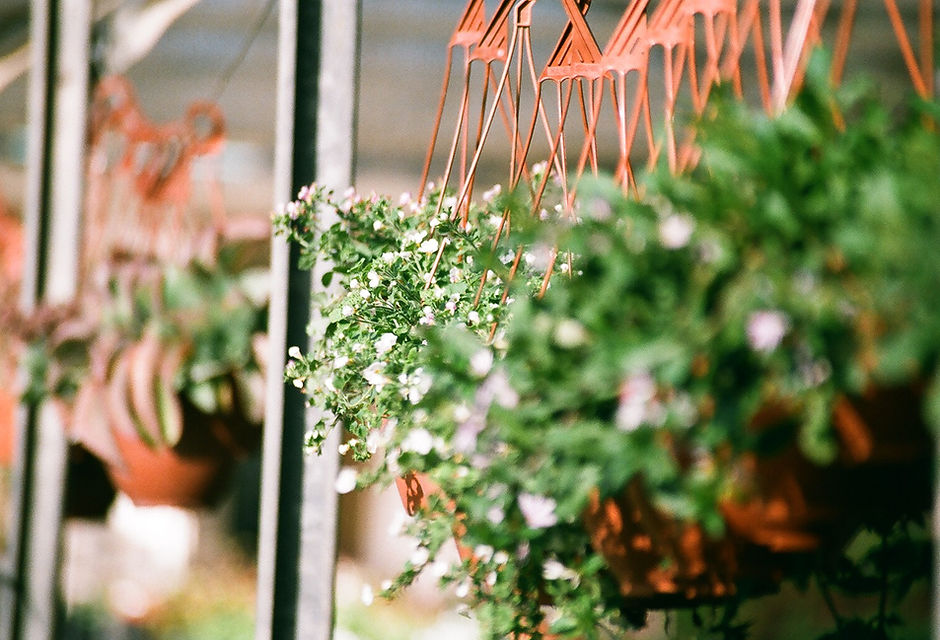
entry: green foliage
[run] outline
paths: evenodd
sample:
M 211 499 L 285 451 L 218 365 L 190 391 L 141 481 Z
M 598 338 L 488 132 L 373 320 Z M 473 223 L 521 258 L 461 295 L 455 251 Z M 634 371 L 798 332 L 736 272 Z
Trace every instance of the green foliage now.
M 104 283 L 87 285 L 76 304 L 66 309 L 39 309 L 27 325 L 28 347 L 25 360 L 31 377 L 24 399 L 33 404 L 49 397 L 70 407 L 73 421 L 81 426 L 73 431 L 100 456 L 111 457 L 110 448 L 100 446 L 112 426 L 120 419 L 115 404 L 128 407 L 120 411 L 147 442 L 174 445 L 181 434 L 181 419 L 178 394 L 207 414 L 238 412 L 254 423 L 261 423 L 263 388 L 261 342 L 267 321 L 267 275 L 264 270 L 236 265 L 239 256 L 222 250 L 213 264 L 159 265 L 143 260 L 115 261 L 104 268 Z
M 661 169 L 640 178 L 639 196 L 624 194 L 607 179 L 584 180 L 572 207 L 537 221 L 523 191 L 489 204 L 483 218 L 504 214 L 513 224 L 504 248 L 486 251 L 488 229 L 475 221 L 468 229 L 449 225 L 451 209 L 437 219 L 436 195 L 409 215 L 383 198 L 337 202 L 320 190 L 307 190 L 274 221 L 303 248 L 305 265 L 324 266 L 324 283 L 334 287 L 318 303 L 322 319 L 314 321 L 310 354 L 295 352 L 286 376 L 303 389 L 325 420 L 310 444 L 320 446 L 328 428 L 342 423 L 352 434 L 340 451 L 380 457 L 361 485 L 416 471 L 426 473 L 440 488 L 408 528 L 419 548 L 389 592 L 394 593 L 428 567 L 473 603 L 490 638 L 521 632 L 537 637 L 547 628 L 564 637 L 600 638 L 604 629 L 627 629 L 643 623 L 643 610 L 623 596 L 581 522 L 590 498 L 620 496 L 631 481 L 641 479 L 654 506 L 677 522 L 696 522 L 712 537 L 726 532 L 720 504 L 741 491 L 745 455 L 773 453 L 795 442 L 809 460 L 824 466 L 840 451 L 830 420 L 836 399 L 860 393 L 872 384 L 928 384 L 923 414 L 938 428 L 940 251 L 940 142 L 923 104 L 896 118 L 859 91 L 850 102 L 811 79 L 794 106 L 773 120 L 732 102 L 720 102 L 696 128 L 702 161 L 679 177 Z M 874 552 L 829 568 L 840 586 L 865 591 L 887 566 L 898 575 L 886 584 L 899 595 L 923 575 L 923 549 L 901 528 Z M 510 282 L 510 303 L 502 305 L 503 284 L 489 282 L 475 301 L 481 269 L 492 269 L 504 282 L 516 247 L 533 267 Z M 435 553 L 454 530 L 473 557 L 441 567 Z M 703 624 L 709 637 L 740 638 L 748 631 L 729 614 Z M 781 426 L 757 433 L 754 418 L 766 407 L 780 407 L 787 417 Z M 873 620 L 838 620 L 839 631 L 892 627 L 885 607 Z M 534 295 L 548 263 L 555 266 L 545 295 Z M 446 241 L 440 268 L 426 280 L 439 245 Z M 325 205 L 340 221 L 315 227 Z

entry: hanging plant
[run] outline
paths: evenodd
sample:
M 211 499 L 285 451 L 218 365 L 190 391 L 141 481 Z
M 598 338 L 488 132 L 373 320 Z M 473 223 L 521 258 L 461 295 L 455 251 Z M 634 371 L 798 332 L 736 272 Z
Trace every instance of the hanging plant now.
M 832 560 L 865 527 L 910 541 L 930 501 L 930 439 L 924 425 L 940 427 L 940 397 L 936 244 L 940 241 L 940 145 L 933 128 L 937 106 L 915 102 L 899 121 L 857 89 L 835 95 L 812 77 L 794 105 L 774 120 L 724 100 L 697 125 L 700 164 L 684 176 L 658 170 L 639 179 L 640 198 L 628 198 L 612 181 L 584 180 L 570 215 L 535 220 L 524 198 L 509 193 L 496 201 L 496 213 L 509 211 L 513 234 L 488 251 L 482 237 L 455 251 L 452 267 L 493 268 L 515 256 L 559 256 L 548 289 L 540 287 L 539 268 L 516 275 L 504 306 L 502 286 L 484 289 L 478 301 L 432 266 L 446 228 L 424 257 L 434 196 L 413 219 L 380 198 L 335 205 L 341 221 L 316 238 L 312 224 L 320 194 L 304 193 L 275 220 L 304 246 L 306 266 L 328 258 L 338 287 L 321 302 L 310 355 L 294 348 L 286 376 L 307 393 L 327 425 L 341 424 L 352 433 L 340 452 L 378 456 L 377 470 L 358 476 L 358 485 L 401 478 L 418 516 L 407 528 L 418 540 L 417 549 L 387 593 L 392 594 L 428 569 L 473 603 L 489 635 L 552 633 L 594 638 L 606 627 L 622 629 L 644 623 L 644 609 L 749 596 L 775 589 L 783 575 L 805 579 L 806 553 Z M 839 633 L 890 627 L 884 609 L 869 621 L 839 621 Z M 466 552 L 452 567 L 436 557 L 456 531 Z M 344 469 L 337 484 L 344 492 L 356 485 L 355 471 Z M 319 447 L 325 433 L 319 426 L 310 443 Z M 487 315 L 483 326 L 469 320 L 472 312 Z M 927 567 L 900 580 L 907 588 Z
M 259 268 L 241 268 L 243 248 L 222 246 L 215 264 L 160 265 L 146 260 L 124 260 L 117 258 L 104 269 L 106 280 L 100 287 L 87 287 L 79 301 L 67 309 L 41 310 L 29 322 L 28 364 L 32 373 L 26 400 L 34 403 L 45 398 L 53 399 L 64 415 L 70 438 L 104 460 L 114 483 L 140 504 L 174 504 L 197 507 L 218 495 L 220 474 L 230 467 L 234 457 L 256 448 L 260 442 L 263 401 L 264 334 L 267 304 L 267 274 Z

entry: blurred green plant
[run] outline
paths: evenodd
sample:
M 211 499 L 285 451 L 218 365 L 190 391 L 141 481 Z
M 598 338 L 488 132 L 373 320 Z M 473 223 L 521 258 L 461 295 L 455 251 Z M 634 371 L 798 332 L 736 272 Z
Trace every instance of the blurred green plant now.
M 21 332 L 27 345 L 25 361 L 31 376 L 23 399 L 33 404 L 49 397 L 67 413 L 70 436 L 110 463 L 118 459 L 109 433 L 118 427 L 153 446 L 175 446 L 183 430 L 183 401 L 205 414 L 237 415 L 242 421 L 260 425 L 263 415 L 263 372 L 268 290 L 266 268 L 241 265 L 241 249 L 222 246 L 212 264 L 195 261 L 183 265 L 154 263 L 145 259 L 116 258 L 102 270 L 102 280 L 84 287 L 76 303 L 61 308 L 40 308 L 22 323 Z

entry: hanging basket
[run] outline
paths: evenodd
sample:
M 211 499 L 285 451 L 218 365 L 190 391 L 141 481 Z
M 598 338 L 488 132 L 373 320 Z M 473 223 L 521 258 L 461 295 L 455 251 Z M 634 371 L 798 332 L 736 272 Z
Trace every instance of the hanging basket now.
M 795 443 L 773 456 L 746 455 L 742 460 L 742 474 L 751 484 L 742 497 L 726 500 L 719 506 L 727 524 L 727 536 L 710 540 L 696 523 L 683 523 L 655 508 L 637 479 L 619 496 L 601 501 L 595 495 L 584 516 L 595 549 L 604 555 L 625 597 L 636 598 L 653 609 L 713 600 L 745 591 L 750 595 L 773 591 L 797 556 L 812 552 L 838 552 L 862 525 L 923 514 L 931 504 L 931 446 L 920 411 L 920 391 L 914 387 L 872 388 L 859 398 L 841 398 L 835 406 L 832 423 L 839 439 L 839 459 L 827 466 L 818 466 L 802 455 Z M 775 421 L 764 415 L 758 428 Z
M 826 466 L 816 465 L 802 455 L 795 444 L 773 456 L 750 455 L 743 461 L 748 475 L 754 480 L 756 492 L 740 501 L 729 501 L 722 505 L 723 514 L 730 528 L 736 535 L 776 551 L 806 551 L 840 546 L 864 523 L 889 522 L 923 513 L 931 505 L 931 442 L 921 411 L 923 391 L 918 385 L 871 387 L 862 396 L 838 398 L 833 411 L 832 426 L 838 438 L 839 452 L 837 460 Z M 902 492 L 896 491 L 899 486 L 907 488 Z

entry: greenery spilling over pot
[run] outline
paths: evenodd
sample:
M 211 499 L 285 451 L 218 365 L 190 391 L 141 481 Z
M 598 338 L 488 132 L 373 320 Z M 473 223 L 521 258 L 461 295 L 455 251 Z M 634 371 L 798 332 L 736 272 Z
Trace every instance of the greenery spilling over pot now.
M 833 417 L 841 403 L 881 387 L 911 389 L 922 424 L 940 428 L 940 293 L 935 282 L 940 269 L 940 145 L 936 104 L 917 103 L 894 115 L 857 87 L 836 94 L 812 80 L 790 108 L 774 120 L 724 100 L 697 124 L 698 167 L 679 177 L 660 169 L 640 178 L 638 194 L 625 195 L 606 178 L 582 183 L 572 211 L 532 217 L 525 197 L 509 193 L 494 199 L 467 229 L 452 228 L 436 215 L 435 197 L 411 211 L 378 198 L 335 204 L 319 190 L 307 190 L 275 219 L 303 247 L 307 266 L 329 260 L 324 283 L 334 286 L 314 327 L 311 354 L 294 349 L 287 374 L 326 418 L 309 440 L 318 447 L 327 429 L 341 425 L 352 433 L 340 452 L 376 458 L 367 474 L 344 468 L 336 484 L 343 491 L 421 471 L 437 486 L 408 528 L 419 543 L 389 595 L 428 570 L 471 602 L 490 636 L 551 633 L 583 638 L 642 624 L 647 601 L 630 597 L 584 524 L 592 504 L 621 497 L 638 483 L 654 513 L 715 541 L 735 536 L 724 513 L 756 490 L 751 462 L 789 451 L 811 469 L 833 469 L 847 455 Z M 824 586 L 883 595 L 877 614 L 863 620 L 838 617 L 832 637 L 890 637 L 889 604 L 929 570 L 929 545 L 917 535 L 923 501 L 851 514 L 837 533 L 813 531 L 816 561 L 789 557 L 789 566 L 812 567 Z M 505 266 L 518 246 L 531 271 L 517 274 L 503 305 L 503 284 L 490 279 L 476 305 L 473 293 L 483 268 L 506 280 Z M 512 234 L 491 251 L 485 219 L 511 211 Z M 437 559 L 438 552 L 456 531 L 467 554 L 453 566 Z M 314 222 L 327 205 L 337 210 L 342 221 L 317 235 Z M 727 616 L 715 628 L 726 637 L 743 637 L 747 630 Z M 440 267 L 424 286 L 440 242 L 453 242 Z M 536 295 L 542 271 L 558 264 L 545 295 Z M 929 496 L 929 478 L 903 492 Z M 931 449 L 920 445 L 920 458 L 891 463 L 921 465 Z M 727 595 L 748 596 L 748 582 L 742 579 Z M 871 538 L 854 537 L 866 525 L 879 534 Z
M 251 259 L 251 243 L 232 242 L 220 248 L 212 263 L 162 264 L 142 258 L 116 257 L 100 269 L 100 277 L 84 288 L 77 302 L 67 308 L 41 309 L 23 323 L 31 381 L 24 398 L 31 403 L 49 397 L 63 410 L 70 436 L 110 464 L 120 466 L 124 463 L 115 436 L 136 437 L 156 450 L 176 447 L 193 416 L 217 416 L 232 428 L 229 434 L 219 436 L 236 453 L 260 443 L 263 395 L 264 333 L 266 329 L 268 289 L 265 267 L 245 261 Z

